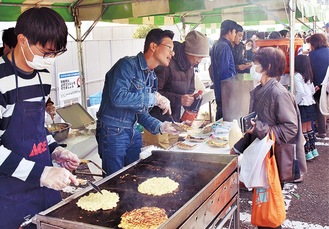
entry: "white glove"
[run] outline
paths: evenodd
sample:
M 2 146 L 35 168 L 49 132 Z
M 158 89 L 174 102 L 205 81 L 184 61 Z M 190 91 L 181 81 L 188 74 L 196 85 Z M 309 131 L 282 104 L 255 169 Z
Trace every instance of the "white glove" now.
M 171 124 L 170 122 L 167 121 L 163 122 L 160 126 L 160 132 L 162 133 L 166 133 L 176 135 L 180 134 L 179 133 Z
M 80 161 L 77 155 L 66 149 L 60 146 L 57 146 L 51 155 L 52 159 L 56 161 L 61 167 L 66 168 L 66 169 L 71 171 L 76 169 L 79 166 L 80 162 Z
M 172 114 L 171 110 L 170 101 L 165 97 L 160 94 L 161 93 L 155 92 L 155 106 L 158 106 L 161 110 L 162 108 L 163 112 L 162 114 L 164 114 L 168 113 L 170 115 Z
M 40 181 L 40 186 L 43 187 L 43 186 L 56 190 L 61 190 L 70 184 L 71 182 L 75 184 L 75 185 L 79 185 L 79 183 L 75 176 L 73 175 L 67 170 L 63 168 L 46 166 L 41 176 Z

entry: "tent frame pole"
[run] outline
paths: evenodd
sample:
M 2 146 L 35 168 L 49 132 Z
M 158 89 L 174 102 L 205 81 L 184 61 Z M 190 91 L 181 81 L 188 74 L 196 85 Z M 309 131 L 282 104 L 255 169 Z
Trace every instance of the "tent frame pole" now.
M 82 40 L 81 31 L 81 22 L 78 17 L 78 14 L 76 6 L 75 8 L 74 6 L 72 14 L 73 13 L 76 31 L 77 53 L 78 51 L 78 62 L 79 66 L 80 78 L 81 98 L 81 105 L 86 109 L 87 109 L 86 96 L 86 91 L 85 76 L 83 60 Z
M 77 43 L 78 58 L 78 62 L 80 75 L 80 79 L 81 97 L 81 104 L 86 110 L 87 108 L 87 103 L 86 88 L 86 84 L 84 67 L 83 50 L 82 43 L 91 32 L 94 28 L 108 7 L 109 6 L 104 6 L 101 13 L 98 17 L 83 35 L 82 36 L 81 29 L 81 22 L 79 19 L 78 7 L 73 7 L 72 10 L 72 14 L 74 18 L 74 20 L 76 31 L 76 37 L 75 39 L 70 35 Z
M 290 68 L 290 90 L 293 94 L 294 92 L 294 82 L 295 64 L 295 46 L 294 42 L 295 40 L 294 36 L 295 28 L 295 23 L 296 5 L 296 0 L 290 0 L 289 11 L 290 18 L 289 22 L 290 26 L 290 45 L 289 49 L 290 55 L 290 62 L 289 60 Z

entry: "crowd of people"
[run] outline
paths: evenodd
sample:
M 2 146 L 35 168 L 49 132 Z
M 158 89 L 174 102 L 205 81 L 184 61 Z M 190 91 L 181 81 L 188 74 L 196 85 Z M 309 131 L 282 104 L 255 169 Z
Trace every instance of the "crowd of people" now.
M 310 46 L 310 50 L 297 55 L 295 61 L 295 74 L 294 81 L 295 91 L 291 92 L 279 82 L 281 78 L 285 73 L 287 62 L 285 53 L 280 45 L 269 47 L 257 47 L 252 39 L 246 41 L 243 50 L 246 55 L 252 56 L 253 65 L 250 70 L 251 75 L 256 82 L 259 82 L 258 86 L 250 92 L 250 103 L 249 112 L 257 112 L 257 119 L 252 122 L 253 126 L 234 146 L 231 151 L 232 154 L 241 154 L 256 138 L 262 139 L 269 134 L 274 134 L 275 138 L 275 148 L 283 144 L 295 144 L 296 148 L 299 171 L 300 175 L 298 179 L 290 180 L 290 182 L 302 182 L 307 170 L 307 166 L 306 161 L 311 160 L 320 155 L 315 145 L 316 138 L 322 138 L 326 137 L 326 117 L 320 112 L 319 103 L 322 88 L 321 87 L 329 67 L 329 54 L 328 41 L 324 34 L 316 33 L 304 39 Z M 227 20 L 221 23 L 221 37 L 213 46 L 210 53 L 211 57 L 211 66 L 209 70 L 213 80 L 217 106 L 216 120 L 222 117 L 222 113 L 221 101 L 226 97 L 221 93 L 220 82 L 233 76 L 238 73 L 239 67 L 233 68 L 234 64 L 237 67 L 240 63 L 236 53 L 236 47 L 239 43 L 241 26 L 230 20 Z M 261 39 L 286 39 L 290 35 L 288 31 L 284 30 L 279 32 L 273 31 L 266 38 L 263 33 L 259 33 L 255 34 L 254 40 Z M 285 182 L 279 176 L 282 189 Z M 259 225 L 258 228 L 264 228 Z
M 290 36 L 290 32 L 285 29 L 279 31 L 265 32 L 258 32 L 252 35 L 250 39 L 246 38 L 246 40 L 242 42 L 242 37 L 244 37 L 242 26 L 235 24 L 235 38 L 224 35 L 227 29 L 227 23 L 236 23 L 233 21 L 227 20 L 221 24 L 221 36 L 219 40 L 213 44 L 213 47 L 210 52 L 211 58 L 211 64 L 209 69 L 210 75 L 214 84 L 213 88 L 215 89 L 216 101 L 217 106 L 216 121 L 222 117 L 221 96 L 222 96 L 219 81 L 224 80 L 239 73 L 254 73 L 254 68 L 251 68 L 255 53 L 261 48 L 257 46 L 257 40 L 282 39 L 288 39 Z M 329 33 L 329 22 L 322 28 L 325 29 L 325 33 L 313 33 L 312 29 L 302 33 L 296 33 L 295 38 L 302 38 L 304 45 L 301 45 L 296 54 L 302 54 L 310 58 L 312 78 L 310 80 L 312 84 L 314 80 L 315 92 L 313 95 L 316 102 L 315 108 L 316 114 L 316 119 L 312 121 L 312 127 L 314 132 L 318 132 L 316 137 L 322 138 L 326 137 L 326 122 L 325 118 L 321 113 L 319 109 L 320 89 L 328 67 L 328 44 L 329 38 L 327 38 Z M 284 80 L 289 77 L 285 70 L 285 72 L 277 79 L 282 83 L 289 89 L 290 80 Z M 229 48 L 218 51 L 218 47 L 223 44 L 223 36 L 226 36 L 224 41 L 231 48 L 232 52 L 224 53 L 224 50 L 230 51 Z M 283 49 L 285 54 L 287 55 L 288 48 L 281 46 L 272 46 Z M 235 68 L 234 70 L 232 66 L 234 60 Z M 285 65 L 289 64 L 287 60 Z M 233 57 L 233 60 L 231 58 L 231 53 Z M 299 67 L 295 65 L 295 69 Z M 221 64 L 224 66 L 219 66 Z
M 266 39 L 260 33 L 242 43 L 243 27 L 232 20 L 226 20 L 221 23 L 220 37 L 210 48 L 207 36 L 197 31 L 192 31 L 187 34 L 184 42 L 173 41 L 174 34 L 171 30 L 153 29 L 147 34 L 144 45 L 144 50 L 135 56 L 121 58 L 106 74 L 101 103 L 97 116 L 96 138 L 98 145 L 98 152 L 102 160 L 102 167 L 108 175 L 139 159 L 142 146 L 142 136 L 136 125 L 142 125 L 145 129 L 145 142 L 165 148 L 178 141 L 178 131 L 171 125 L 171 121 L 180 122 L 181 106 L 188 108 L 195 101 L 195 67 L 206 57 L 210 55 L 211 61 L 209 72 L 213 83 L 217 107 L 216 120 L 223 118 L 222 100 L 226 99 L 221 90 L 221 81 L 233 77 L 238 73 L 250 73 L 259 84 L 251 91 L 250 112 L 255 111 L 258 115 L 251 129 L 235 145 L 231 153 L 243 153 L 244 149 L 256 138 L 263 139 L 271 130 L 276 138 L 276 144 L 285 143 L 296 143 L 300 170 L 303 177 L 307 170 L 306 161 L 320 156 L 314 144 L 316 137 L 326 137 L 326 121 L 318 107 L 322 83 L 329 65 L 329 51 L 327 38 L 322 34 L 316 33 L 306 38 L 306 42 L 310 44 L 310 51 L 305 55 L 296 56 L 295 97 L 279 81 L 286 68 L 286 57 L 281 49 L 273 47 L 257 48 L 253 39 Z M 78 156 L 59 146 L 44 126 L 45 110 L 54 103 L 49 99 L 51 84 L 51 75 L 47 69 L 54 63 L 55 58 L 66 51 L 68 31 L 63 18 L 52 9 L 42 7 L 28 9 L 22 13 L 18 19 L 15 27 L 3 31 L 3 48 L 0 60 L 0 198 L 0 228 L 18 228 L 26 216 L 35 214 L 59 202 L 61 198 L 59 191 L 71 183 L 77 184 L 77 178 L 70 173 L 80 164 Z M 270 32 L 268 39 L 281 39 L 289 36 L 289 31 Z M 58 162 L 59 166 L 53 166 L 52 161 Z

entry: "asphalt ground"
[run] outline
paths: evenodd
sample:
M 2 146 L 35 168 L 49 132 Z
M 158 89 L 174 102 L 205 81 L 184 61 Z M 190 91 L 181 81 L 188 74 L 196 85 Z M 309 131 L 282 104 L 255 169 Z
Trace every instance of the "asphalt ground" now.
M 329 137 L 322 139 L 317 139 L 316 145 L 319 152 L 319 156 L 312 160 L 307 162 L 308 167 L 308 171 L 302 183 L 295 184 L 291 183 L 286 183 L 283 190 L 286 208 L 287 217 L 282 226 L 283 229 L 329 229 Z M 250 223 L 251 209 L 252 192 L 241 190 L 240 193 L 240 229 L 246 229 L 257 228 Z

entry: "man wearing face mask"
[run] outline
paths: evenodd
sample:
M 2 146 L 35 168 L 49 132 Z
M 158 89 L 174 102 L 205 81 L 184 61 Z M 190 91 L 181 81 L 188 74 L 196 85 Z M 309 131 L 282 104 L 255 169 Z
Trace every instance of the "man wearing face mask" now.
M 37 213 L 46 209 L 61 201 L 61 194 L 57 191 L 62 189 L 71 183 L 78 184 L 77 179 L 68 171 L 76 169 L 80 162 L 77 156 L 71 152 L 59 146 L 45 128 L 45 105 L 51 89 L 51 74 L 45 69 L 50 67 L 57 56 L 65 52 L 68 32 L 64 21 L 59 14 L 48 8 L 30 8 L 19 16 L 15 29 L 18 43 L 13 51 L 0 58 L 0 182 L 0 228 L 18 228 L 25 221 L 24 217 L 28 216 L 32 217 Z M 52 166 L 52 159 L 61 166 L 56 167 Z

